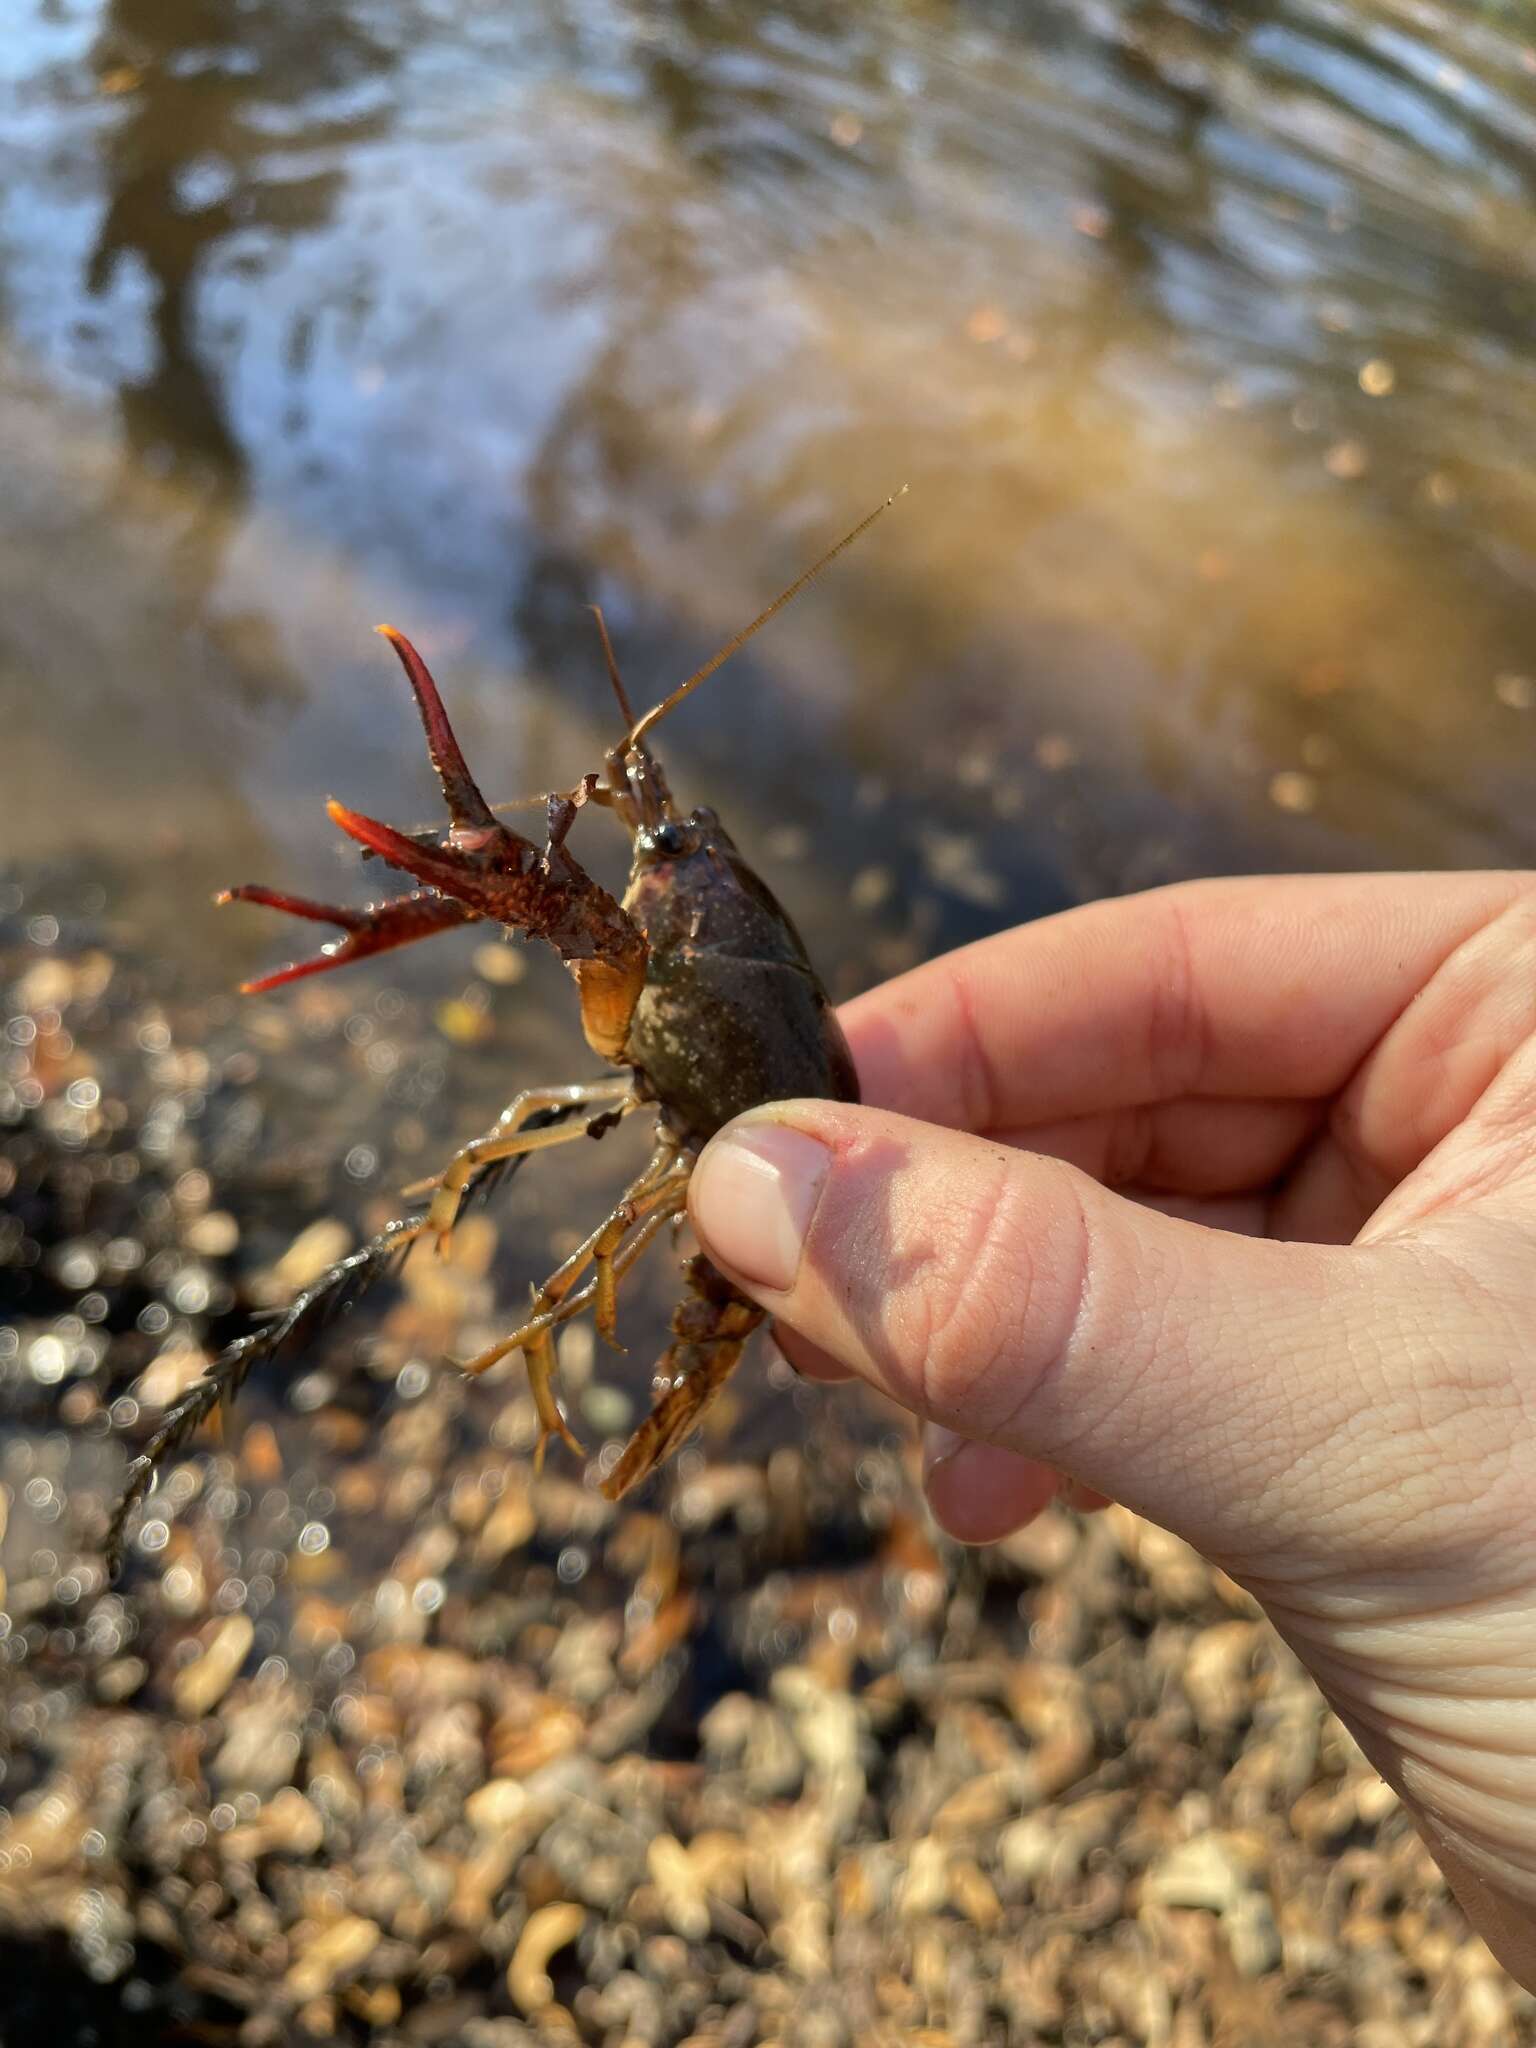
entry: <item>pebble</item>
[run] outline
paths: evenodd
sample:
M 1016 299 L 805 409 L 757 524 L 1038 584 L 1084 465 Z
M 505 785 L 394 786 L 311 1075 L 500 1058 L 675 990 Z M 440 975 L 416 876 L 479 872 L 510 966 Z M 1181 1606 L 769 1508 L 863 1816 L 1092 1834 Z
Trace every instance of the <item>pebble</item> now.
M 340 1219 L 326 1218 L 311 1224 L 301 1231 L 271 1268 L 268 1280 L 277 1299 L 285 1299 L 308 1285 L 350 1250 L 353 1240 L 352 1230 Z
M 320 1928 L 300 1944 L 297 1960 L 289 1967 L 283 1983 L 290 1997 L 299 2002 L 310 2001 L 356 1975 L 382 1940 L 382 1930 L 371 1920 L 348 1913 Z
M 526 1720 L 520 1711 L 509 1723 L 500 1720 L 491 1728 L 489 1739 L 492 1767 L 499 1776 L 513 1779 L 530 1777 L 581 1747 L 586 1725 L 583 1716 L 573 1708 L 546 1700 Z
M 1230 1837 L 1212 1831 L 1180 1844 L 1153 1863 L 1142 1881 L 1142 1899 L 1155 1903 L 1183 1907 L 1200 1908 L 1222 1914 L 1232 1911 L 1249 1891 L 1252 1881 L 1250 1863 Z
M 702 1941 L 710 1929 L 710 1911 L 705 1886 L 688 1850 L 674 1836 L 662 1834 L 654 1837 L 647 1846 L 647 1868 L 659 1895 L 668 1923 L 681 1938 L 690 1942 Z
M 487 1782 L 470 1795 L 464 1806 L 465 1817 L 476 1830 L 493 1834 L 504 1831 L 517 1821 L 531 1805 L 531 1796 L 523 1783 L 514 1778 L 497 1778 Z
M 575 1902 L 564 1901 L 547 1904 L 531 1912 L 506 1971 L 507 1990 L 520 2011 L 529 2016 L 543 2013 L 553 2003 L 554 1987 L 548 1972 L 549 1961 L 561 1949 L 577 1939 L 586 1924 L 587 1911 Z
M 266 1797 L 293 1779 L 300 1754 L 299 1722 L 304 1706 L 291 1687 L 263 1687 L 224 1713 L 226 1733 L 210 1765 L 210 1776 L 217 1787 L 227 1792 L 252 1792 Z
M 159 1353 L 140 1376 L 134 1387 L 134 1396 L 149 1409 L 163 1409 L 176 1400 L 193 1382 L 202 1377 L 211 1354 L 179 1337 Z
M 234 1252 L 240 1241 L 239 1221 L 227 1210 L 211 1210 L 193 1219 L 183 1230 L 183 1241 L 188 1250 L 202 1257 L 217 1258 L 227 1257 Z
M 947 1904 L 950 1895 L 949 1854 L 943 1842 L 931 1836 L 915 1842 L 908 1858 L 906 1873 L 899 1889 L 899 1912 L 906 1919 L 923 1919 L 937 1913 Z
M 505 942 L 493 942 L 479 945 L 470 956 L 476 973 L 487 981 L 500 986 L 514 986 L 523 979 L 527 971 L 525 955 L 513 945 Z
M 275 1852 L 304 1858 L 318 1850 L 325 1836 L 325 1822 L 318 1807 L 291 1786 L 280 1789 L 267 1804 L 260 1808 L 253 1820 L 228 1831 L 223 1844 L 226 1855 L 255 1858 Z
M 232 1615 L 218 1625 L 197 1659 L 178 1674 L 173 1687 L 173 1698 L 177 1713 L 194 1720 L 211 1711 L 222 1700 L 251 1650 L 255 1632 L 253 1622 L 244 1614 Z

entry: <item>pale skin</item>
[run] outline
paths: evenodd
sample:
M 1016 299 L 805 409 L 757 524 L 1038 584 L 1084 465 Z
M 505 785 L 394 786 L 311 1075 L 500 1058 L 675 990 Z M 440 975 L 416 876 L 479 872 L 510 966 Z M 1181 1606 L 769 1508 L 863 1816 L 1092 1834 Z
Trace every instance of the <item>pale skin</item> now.
M 1082 1505 L 1111 1496 L 1183 1536 L 1250 1590 L 1411 1812 L 1478 1932 L 1518 1981 L 1536 1991 L 1536 874 L 1215 880 L 1089 906 L 945 956 L 859 999 L 844 1012 L 868 1107 L 809 1101 L 773 1105 L 726 1128 L 703 1153 L 690 1190 L 693 1221 L 714 1261 L 775 1316 L 785 1352 L 812 1377 L 865 1377 L 924 1422 L 926 1487 L 936 1518 L 964 1541 L 989 1541 L 1024 1523 L 1062 1490 Z

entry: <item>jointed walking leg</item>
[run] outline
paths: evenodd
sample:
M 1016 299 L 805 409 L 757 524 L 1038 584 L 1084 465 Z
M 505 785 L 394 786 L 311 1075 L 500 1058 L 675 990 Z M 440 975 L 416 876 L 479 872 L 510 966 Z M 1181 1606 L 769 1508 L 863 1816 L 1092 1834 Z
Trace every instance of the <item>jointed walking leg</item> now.
M 425 1215 L 394 1220 L 361 1247 L 343 1257 L 298 1292 L 286 1308 L 225 1348 L 200 1377 L 166 1410 L 141 1453 L 130 1463 L 123 1492 L 108 1529 L 105 1548 L 110 1570 L 117 1572 L 129 1519 L 135 1506 L 147 1495 L 165 1461 L 184 1447 L 204 1421 L 235 1398 L 253 1367 L 287 1347 L 316 1334 L 327 1318 L 353 1303 L 376 1279 L 395 1268 L 427 1225 Z M 542 1129 L 569 1120 L 580 1104 L 555 1102 L 532 1113 Z
M 458 1151 L 435 1180 L 425 1224 L 436 1235 L 439 1253 L 444 1251 L 456 1220 L 464 1191 L 478 1171 L 521 1155 L 584 1136 L 587 1127 L 582 1121 L 564 1121 L 558 1126 L 528 1130 L 527 1125 L 538 1113 L 556 1108 L 614 1103 L 621 1116 L 637 1105 L 629 1078 L 616 1076 L 598 1081 L 522 1091 L 501 1114 L 495 1129 Z
M 607 1340 L 614 1343 L 618 1283 L 668 1219 L 683 1210 L 692 1160 L 668 1144 L 660 1147 L 611 1213 L 530 1298 L 530 1315 L 518 1329 L 464 1364 L 466 1373 L 476 1376 L 516 1350 L 525 1351 L 531 1391 L 542 1429 L 537 1454 L 540 1462 L 549 1436 L 557 1435 L 579 1454 L 582 1448 L 565 1422 L 551 1389 L 556 1366 L 553 1330 L 594 1302 L 598 1327 Z M 576 1286 L 591 1265 L 597 1269 L 583 1287 Z

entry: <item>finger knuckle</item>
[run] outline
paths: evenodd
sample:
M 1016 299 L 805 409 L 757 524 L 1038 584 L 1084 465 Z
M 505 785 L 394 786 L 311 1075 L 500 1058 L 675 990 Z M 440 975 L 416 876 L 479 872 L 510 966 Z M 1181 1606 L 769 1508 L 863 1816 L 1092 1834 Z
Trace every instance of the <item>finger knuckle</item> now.
M 1159 956 L 1161 968 L 1146 1015 L 1145 1069 L 1157 1099 L 1173 1099 L 1185 1093 L 1205 1067 L 1210 1032 L 1195 955 L 1194 931 L 1188 899 L 1180 891 L 1170 890 L 1161 898 L 1162 930 Z
M 1038 1250 L 1038 1219 L 1031 1214 L 1007 1164 L 1001 1162 L 951 1212 L 936 1239 L 933 1255 L 922 1264 L 903 1310 L 908 1323 L 904 1346 L 914 1361 L 923 1412 L 938 1420 L 984 1435 L 1018 1407 L 1021 1380 L 1031 1372 L 1028 1338 L 1042 1293 L 1054 1291 L 1044 1273 Z

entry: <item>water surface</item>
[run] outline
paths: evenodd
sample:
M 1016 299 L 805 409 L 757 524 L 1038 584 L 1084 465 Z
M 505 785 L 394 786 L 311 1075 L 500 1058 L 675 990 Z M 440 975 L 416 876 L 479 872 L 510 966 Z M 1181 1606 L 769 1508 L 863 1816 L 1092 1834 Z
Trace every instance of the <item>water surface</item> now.
M 1083 896 L 1216 868 L 1515 862 L 1536 858 L 1532 493 L 1536 62 L 1517 8 L 1390 0 L 1198 4 L 776 6 L 259 0 L 16 0 L 0 50 L 0 610 L 0 807 L 7 858 L 83 858 L 108 884 L 122 937 L 193 958 L 212 980 L 278 956 L 284 941 L 256 912 L 214 915 L 211 888 L 254 876 L 327 891 L 357 886 L 319 808 L 328 791 L 402 821 L 432 817 L 435 792 L 376 618 L 411 630 L 438 665 L 473 763 L 499 793 L 573 782 L 614 727 L 586 605 L 607 606 L 635 697 L 656 696 L 891 487 L 911 486 L 901 506 L 681 714 L 666 740 L 676 782 L 719 806 L 795 907 L 839 988 L 910 956 Z

